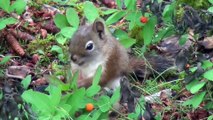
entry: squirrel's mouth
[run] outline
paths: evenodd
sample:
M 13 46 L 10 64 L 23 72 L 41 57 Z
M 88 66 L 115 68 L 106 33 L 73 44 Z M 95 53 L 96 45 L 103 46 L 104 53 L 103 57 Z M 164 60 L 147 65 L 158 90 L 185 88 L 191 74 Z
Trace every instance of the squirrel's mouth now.
M 85 64 L 85 62 L 83 61 L 75 61 L 75 62 L 71 60 L 71 64 L 72 63 L 76 65 L 81 66 Z
M 84 63 L 84 61 L 82 61 L 76 64 L 80 65 L 78 66 L 82 66 Z

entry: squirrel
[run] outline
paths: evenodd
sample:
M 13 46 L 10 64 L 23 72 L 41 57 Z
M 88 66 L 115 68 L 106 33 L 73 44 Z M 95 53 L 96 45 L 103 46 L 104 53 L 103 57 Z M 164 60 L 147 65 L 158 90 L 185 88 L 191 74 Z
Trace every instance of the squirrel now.
M 99 83 L 102 87 L 107 87 L 110 89 L 114 89 L 120 85 L 120 81 L 122 77 L 132 73 L 135 71 L 141 71 L 145 70 L 145 62 L 141 59 L 134 58 L 130 58 L 127 51 L 111 33 L 106 26 L 103 19 L 98 18 L 91 24 L 81 24 L 77 31 L 74 34 L 70 41 L 69 47 L 69 51 L 71 60 L 71 71 L 74 72 L 79 71 L 78 87 L 89 87 L 92 83 L 93 76 L 94 76 L 97 69 L 101 64 L 102 68 L 102 74 L 101 79 Z M 159 60 L 155 58 L 149 61 L 151 65 L 156 66 Z M 164 64 L 165 59 L 161 58 Z M 158 63 L 161 64 L 163 63 Z

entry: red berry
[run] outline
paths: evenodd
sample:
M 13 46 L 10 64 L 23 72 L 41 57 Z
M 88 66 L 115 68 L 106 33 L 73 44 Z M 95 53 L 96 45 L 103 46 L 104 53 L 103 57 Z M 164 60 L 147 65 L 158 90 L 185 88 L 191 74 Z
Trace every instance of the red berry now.
M 140 18 L 141 23 L 147 23 L 148 22 L 148 18 L 143 16 Z

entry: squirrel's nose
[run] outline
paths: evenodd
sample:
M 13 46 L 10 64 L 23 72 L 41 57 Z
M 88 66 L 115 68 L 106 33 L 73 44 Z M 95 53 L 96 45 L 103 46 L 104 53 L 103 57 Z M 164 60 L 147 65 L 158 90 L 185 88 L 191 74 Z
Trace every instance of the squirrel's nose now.
M 75 62 L 78 60 L 78 56 L 76 55 L 71 55 L 71 59 L 74 63 Z

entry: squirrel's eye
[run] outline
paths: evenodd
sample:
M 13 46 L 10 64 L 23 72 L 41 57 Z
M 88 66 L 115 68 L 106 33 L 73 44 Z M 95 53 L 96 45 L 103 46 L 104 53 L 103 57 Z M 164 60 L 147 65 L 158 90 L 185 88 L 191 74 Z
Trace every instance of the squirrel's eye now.
M 88 41 L 86 44 L 85 49 L 89 51 L 91 51 L 95 48 L 94 47 L 93 41 Z

